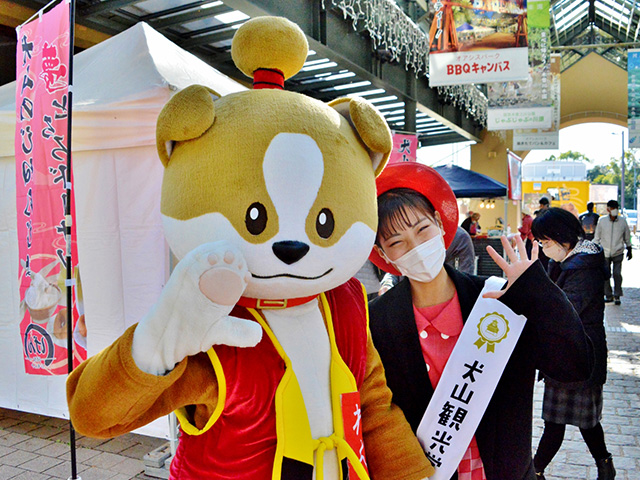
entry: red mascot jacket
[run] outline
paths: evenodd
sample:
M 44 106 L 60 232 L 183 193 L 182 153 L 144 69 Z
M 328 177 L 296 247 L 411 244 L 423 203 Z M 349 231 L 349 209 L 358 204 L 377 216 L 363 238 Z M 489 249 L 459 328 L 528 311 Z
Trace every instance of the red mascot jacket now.
M 258 310 L 236 307 L 230 315 L 260 322 L 266 334 L 255 348 L 244 348 L 214 346 L 208 353 L 219 383 L 219 398 L 217 406 L 206 426 L 199 430 L 189 420 L 189 407 L 177 411 L 182 428 L 182 434 L 176 455 L 171 465 L 171 478 L 194 480 L 198 479 L 227 480 L 242 478 L 260 480 L 312 480 L 314 451 L 337 447 L 343 471 L 346 467 L 347 455 L 355 464 L 358 457 L 344 439 L 341 410 L 335 403 L 340 401 L 340 393 L 357 392 L 364 378 L 366 368 L 367 312 L 362 288 L 357 280 L 353 280 L 320 296 L 320 304 L 324 315 L 332 350 L 331 383 L 334 417 L 334 435 L 328 439 L 312 439 L 302 396 L 297 381 L 284 352 Z

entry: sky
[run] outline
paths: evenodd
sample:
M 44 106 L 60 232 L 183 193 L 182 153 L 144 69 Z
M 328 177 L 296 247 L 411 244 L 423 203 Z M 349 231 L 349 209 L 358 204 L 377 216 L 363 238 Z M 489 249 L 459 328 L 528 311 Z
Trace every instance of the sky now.
M 622 143 L 621 132 L 624 132 L 624 149 L 628 149 L 628 129 L 608 123 L 589 123 L 576 125 L 562 129 L 559 138 L 560 150 L 533 150 L 524 158 L 524 163 L 540 162 L 552 155 L 558 156 L 562 153 L 570 150 L 582 153 L 594 161 L 591 165 L 601 165 L 608 164 L 613 156 L 620 160 L 622 153 Z M 464 168 L 470 168 L 470 148 L 471 142 L 438 146 L 424 147 L 418 150 L 418 158 L 420 162 L 431 166 L 444 165 L 451 163 Z

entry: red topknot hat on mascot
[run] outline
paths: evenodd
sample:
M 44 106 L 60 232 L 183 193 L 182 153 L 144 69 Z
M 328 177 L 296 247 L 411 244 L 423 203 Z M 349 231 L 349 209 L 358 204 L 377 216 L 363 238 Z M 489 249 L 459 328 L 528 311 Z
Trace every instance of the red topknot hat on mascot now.
M 378 197 L 387 191 L 400 188 L 406 188 L 411 189 L 425 196 L 440 215 L 443 223 L 445 248 L 448 248 L 454 238 L 458 225 L 458 207 L 455 195 L 449 185 L 437 171 L 430 167 L 414 162 L 404 162 L 388 165 L 376 179 L 377 193 Z M 396 275 L 402 275 L 393 266 L 385 261 L 374 249 L 368 257 L 376 266 L 389 273 Z

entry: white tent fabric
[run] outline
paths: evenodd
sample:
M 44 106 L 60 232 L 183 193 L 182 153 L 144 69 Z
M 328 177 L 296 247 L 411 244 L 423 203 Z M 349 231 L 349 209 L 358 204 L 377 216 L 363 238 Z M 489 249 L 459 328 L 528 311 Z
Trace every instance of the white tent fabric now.
M 73 115 L 72 146 L 76 203 L 79 265 L 83 286 L 88 351 L 89 357 L 105 348 L 127 328 L 139 320 L 156 300 L 169 274 L 169 255 L 163 234 L 159 209 L 163 169 L 155 149 L 155 123 L 160 110 L 174 92 L 193 84 L 205 85 L 222 95 L 244 90 L 243 86 L 222 74 L 193 55 L 181 49 L 146 24 L 141 23 L 73 57 L 74 58 Z M 16 223 L 14 138 L 15 132 L 15 82 L 0 87 L 0 269 L 0 367 L 0 406 L 58 417 L 68 418 L 65 390 L 65 377 L 34 376 L 25 374 L 19 327 L 18 253 Z M 141 433 L 163 436 L 167 434 L 166 421 L 162 420 L 142 429 Z

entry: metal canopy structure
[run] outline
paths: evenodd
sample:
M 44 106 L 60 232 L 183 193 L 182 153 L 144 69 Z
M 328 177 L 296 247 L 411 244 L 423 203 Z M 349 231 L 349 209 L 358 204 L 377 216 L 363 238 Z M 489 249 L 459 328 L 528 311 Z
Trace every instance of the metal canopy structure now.
M 565 70 L 591 52 L 595 52 L 626 70 L 627 66 L 627 48 L 632 47 L 640 48 L 640 2 L 636 0 L 553 0 L 551 8 L 551 39 L 554 50 L 562 52 L 562 68 Z
M 286 88 L 325 101 L 344 96 L 359 95 L 374 103 L 383 114 L 392 130 L 418 132 L 421 145 L 433 145 L 466 141 L 477 141 L 483 126 L 461 107 L 448 104 L 436 89 L 429 88 L 427 79 L 423 74 L 417 78 L 412 70 L 397 62 L 393 62 L 386 51 L 374 51 L 368 33 L 355 31 L 350 21 L 345 19 L 340 11 L 330 8 L 331 0 L 223 0 L 77 0 L 76 22 L 83 26 L 112 35 L 119 33 L 139 22 L 146 22 L 181 47 L 189 51 L 224 73 L 242 82 L 247 80 L 232 62 L 230 52 L 231 40 L 237 28 L 249 18 L 261 15 L 276 15 L 286 17 L 298 24 L 308 37 L 310 46 L 309 56 L 301 72 L 287 81 Z M 35 9 L 41 8 L 48 0 L 15 0 L 15 3 Z
M 368 32 L 354 30 L 350 19 L 345 19 L 342 12 L 332 7 L 331 0 L 77 0 L 76 20 L 78 25 L 102 34 L 115 35 L 139 22 L 145 22 L 177 44 L 233 78 L 243 82 L 248 80 L 236 68 L 231 60 L 230 51 L 231 40 L 237 28 L 249 18 L 261 15 L 283 15 L 300 25 L 309 39 L 310 53 L 303 70 L 287 82 L 287 88 L 326 101 L 342 96 L 359 95 L 371 100 L 384 115 L 392 130 L 417 132 L 422 146 L 478 140 L 484 126 L 462 106 L 453 104 L 451 100 L 428 85 L 428 79 L 422 74 L 416 77 L 412 69 L 394 59 L 393 55 L 383 49 L 374 50 Z M 593 51 L 626 70 L 627 48 L 640 46 L 640 0 L 551 0 L 551 41 L 553 50 L 561 52 L 563 71 Z M 428 15 L 425 10 L 430 0 L 394 0 L 408 16 L 424 29 Z M 48 0 L 6 0 L 0 3 L 0 24 L 14 6 L 38 10 L 46 4 Z M 0 39 L 15 39 L 12 24 L 4 23 L 0 28 Z M 2 59 L 10 47 L 9 42 L 0 40 Z

